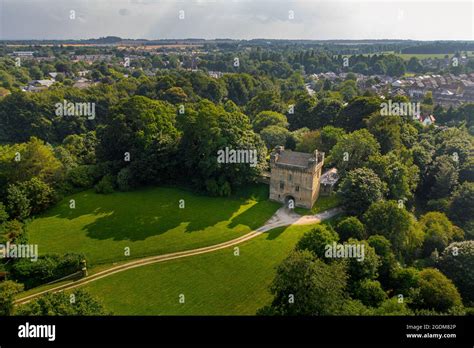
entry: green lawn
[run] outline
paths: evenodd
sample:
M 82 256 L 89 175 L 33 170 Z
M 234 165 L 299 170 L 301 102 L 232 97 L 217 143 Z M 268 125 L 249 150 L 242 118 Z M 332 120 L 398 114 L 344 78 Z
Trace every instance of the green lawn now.
M 335 194 L 333 194 L 329 196 L 324 196 L 320 195 L 315 203 L 312 208 L 313 209 L 308 209 L 297 207 L 295 207 L 294 211 L 299 214 L 304 215 L 313 215 L 329 209 L 334 208 L 340 205 L 341 205 L 340 198 Z
M 269 286 L 274 277 L 276 267 L 286 257 L 303 234 L 312 228 L 311 224 L 272 230 L 260 236 L 239 245 L 240 256 L 234 256 L 234 247 L 229 248 L 206 254 L 145 266 L 115 274 L 88 284 L 84 288 L 101 301 L 109 311 L 116 315 L 254 315 L 257 309 L 269 303 L 272 297 L 269 291 Z M 185 304 L 178 303 L 180 294 L 185 295 Z
M 232 197 L 224 198 L 201 196 L 185 190 L 174 188 L 149 188 L 131 192 L 118 192 L 108 195 L 99 195 L 90 190 L 67 197 L 55 207 L 34 220 L 28 225 L 29 241 L 38 245 L 40 254 L 51 253 L 81 252 L 87 256 L 90 265 L 190 249 L 215 244 L 238 237 L 259 227 L 278 209 L 279 204 L 268 201 L 268 188 L 264 185 L 249 187 Z M 73 198 L 76 202 L 76 209 L 69 209 L 69 200 Z M 179 209 L 179 202 L 182 198 L 185 203 L 185 209 Z M 130 248 L 130 256 L 124 256 L 126 247 Z

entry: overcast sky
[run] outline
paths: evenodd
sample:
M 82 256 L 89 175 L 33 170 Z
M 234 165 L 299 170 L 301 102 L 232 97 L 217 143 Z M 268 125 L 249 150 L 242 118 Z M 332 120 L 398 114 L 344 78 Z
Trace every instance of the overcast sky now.
M 259 38 L 282 39 L 406 39 L 429 40 L 474 40 L 474 0 L 457 1 L 443 0 L 432 1 L 424 0 L 404 1 L 307 0 L 101 0 L 0 0 L 0 39 L 77 39 L 96 38 L 110 35 L 131 38 L 161 39 L 166 38 L 223 38 L 246 39 Z

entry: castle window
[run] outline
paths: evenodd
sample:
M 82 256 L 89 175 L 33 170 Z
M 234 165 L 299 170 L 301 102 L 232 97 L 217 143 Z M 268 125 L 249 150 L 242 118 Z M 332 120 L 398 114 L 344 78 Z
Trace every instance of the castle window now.
M 292 179 L 292 174 L 289 174 L 289 180 L 291 183 Z
M 284 182 L 281 181 L 280 184 L 280 190 L 283 190 L 284 188 Z
M 298 192 L 299 192 L 300 187 L 299 186 L 298 184 L 295 188 L 295 191 Z

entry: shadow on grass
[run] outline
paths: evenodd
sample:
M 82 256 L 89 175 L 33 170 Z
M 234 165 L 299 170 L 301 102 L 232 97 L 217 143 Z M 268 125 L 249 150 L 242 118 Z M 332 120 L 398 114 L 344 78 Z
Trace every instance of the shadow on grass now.
M 271 240 L 273 240 L 279 237 L 288 227 L 280 227 L 268 231 L 267 233 L 266 231 L 267 237 L 266 239 Z
M 150 237 L 162 234 L 172 229 L 183 226 L 186 232 L 190 233 L 203 230 L 224 221 L 229 221 L 242 205 L 246 203 L 252 191 L 246 192 L 247 198 L 241 195 L 228 198 L 221 198 L 202 196 L 198 196 L 190 192 L 172 188 L 150 188 L 126 193 L 118 192 L 108 195 L 98 195 L 91 191 L 81 192 L 70 197 L 40 217 L 58 217 L 72 220 L 85 215 L 95 215 L 94 221 L 82 227 L 90 238 L 101 240 L 110 239 L 118 241 L 125 240 L 135 241 L 144 240 Z M 263 224 L 265 219 L 272 215 L 272 203 L 265 201 L 260 201 L 233 219 L 226 227 L 232 228 L 242 224 L 253 230 Z M 76 200 L 76 209 L 69 209 L 69 199 Z M 178 204 L 183 198 L 185 206 L 182 210 Z M 260 198 L 263 193 L 257 192 Z

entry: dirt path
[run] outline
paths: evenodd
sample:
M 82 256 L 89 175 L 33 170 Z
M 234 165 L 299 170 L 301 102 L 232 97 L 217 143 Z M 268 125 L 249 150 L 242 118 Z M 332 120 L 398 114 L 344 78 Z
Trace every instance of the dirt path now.
M 155 263 L 181 258 L 207 253 L 230 247 L 244 242 L 254 238 L 272 229 L 295 224 L 300 225 L 317 223 L 330 218 L 338 214 L 342 211 L 340 208 L 334 208 L 315 215 L 305 216 L 301 216 L 291 211 L 286 208 L 282 207 L 261 227 L 238 238 L 215 245 L 184 251 L 143 258 L 128 262 L 80 279 L 76 281 L 55 287 L 15 300 L 14 304 L 24 304 L 48 292 L 55 292 L 73 289 L 122 271 Z

